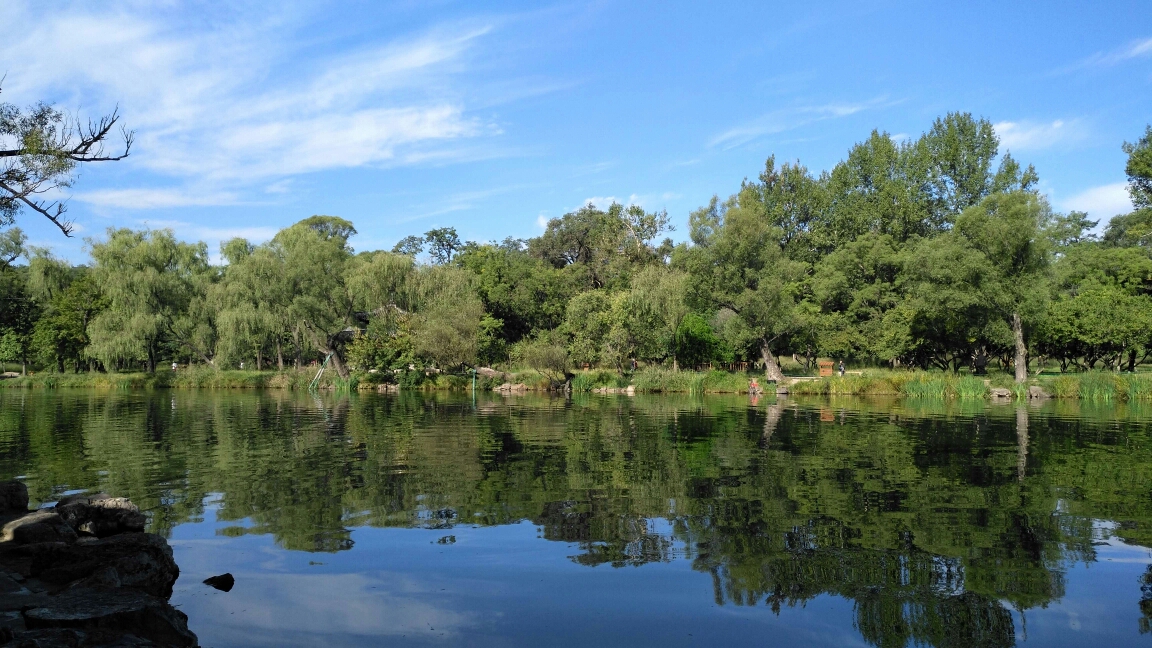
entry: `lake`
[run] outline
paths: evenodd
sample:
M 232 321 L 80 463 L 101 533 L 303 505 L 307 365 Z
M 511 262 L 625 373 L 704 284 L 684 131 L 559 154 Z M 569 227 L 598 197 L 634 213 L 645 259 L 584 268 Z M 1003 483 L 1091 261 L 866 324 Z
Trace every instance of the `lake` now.
M 411 393 L 351 395 L 185 390 L 124 392 L 0 389 L 0 479 L 23 478 L 38 505 L 74 492 L 99 491 L 129 497 L 150 515 L 150 530 L 168 537 L 182 571 L 173 598 L 204 646 L 381 645 L 546 646 L 1036 646 L 1147 645 L 1152 637 L 1152 406 L 1049 402 L 1034 407 L 977 402 L 769 399 L 672 396 L 509 397 Z M 201 584 L 204 577 L 231 571 L 237 583 L 227 594 Z

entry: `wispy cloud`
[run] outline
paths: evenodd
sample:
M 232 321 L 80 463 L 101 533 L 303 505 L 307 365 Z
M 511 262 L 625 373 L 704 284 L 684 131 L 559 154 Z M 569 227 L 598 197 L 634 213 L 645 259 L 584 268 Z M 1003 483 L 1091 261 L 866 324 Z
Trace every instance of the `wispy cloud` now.
M 1101 68 L 1110 67 L 1130 60 L 1152 56 L 1152 37 L 1133 41 L 1121 47 L 1108 52 L 1098 52 L 1071 65 L 1055 70 L 1055 74 L 1067 73 L 1092 68 Z
M 1005 121 L 994 124 L 994 128 L 1002 147 L 1016 151 L 1041 149 L 1082 139 L 1086 136 L 1084 127 L 1077 121 L 1055 120 L 1044 124 L 1025 120 L 1017 122 Z
M 145 209 L 196 206 L 217 206 L 238 204 L 241 200 L 235 193 L 226 191 L 222 192 L 196 191 L 181 188 L 173 189 L 162 188 L 158 189 L 112 189 L 89 191 L 74 196 L 75 200 L 97 206 L 127 209 Z
M 499 128 L 472 113 L 451 82 L 467 71 L 477 43 L 493 30 L 492 22 L 449 25 L 348 53 L 302 52 L 296 33 L 308 26 L 290 13 L 235 21 L 198 22 L 162 15 L 165 8 L 78 4 L 45 13 L 37 3 L 15 1 L 0 7 L 0 22 L 8 27 L 0 52 L 9 73 L 4 90 L 7 98 L 25 102 L 57 96 L 65 105 L 121 106 L 127 124 L 137 130 L 137 145 L 127 163 L 189 184 L 214 186 L 218 198 L 202 199 L 180 190 L 128 189 L 89 193 L 84 199 L 102 204 L 140 207 L 221 204 L 219 197 L 268 186 L 285 191 L 284 178 L 326 170 L 377 165 L 399 165 L 477 157 L 477 151 L 459 147 L 457 142 L 498 134 Z
M 723 132 L 708 141 L 708 147 L 720 147 L 725 150 L 737 147 L 764 136 L 784 132 L 817 122 L 846 117 L 866 110 L 892 104 L 885 98 L 879 98 L 859 103 L 831 103 L 823 105 L 780 109 L 769 113 Z
M 1059 202 L 1063 209 L 1087 212 L 1091 217 L 1099 219 L 1103 222 L 1115 215 L 1131 212 L 1133 208 L 1128 190 L 1127 182 L 1119 182 L 1090 188 Z

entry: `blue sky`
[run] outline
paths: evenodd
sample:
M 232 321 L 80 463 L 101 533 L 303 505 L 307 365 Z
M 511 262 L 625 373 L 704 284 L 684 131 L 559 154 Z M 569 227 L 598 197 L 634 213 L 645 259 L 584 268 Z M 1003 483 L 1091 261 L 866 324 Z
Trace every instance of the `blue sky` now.
M 0 99 L 22 105 L 44 99 L 88 115 L 119 106 L 125 122 L 137 131 L 137 145 L 126 162 L 89 166 L 67 196 L 79 235 L 66 240 L 44 219 L 25 214 L 19 222 L 33 241 L 77 261 L 85 258 L 83 236 L 100 236 L 108 226 L 172 227 L 181 238 L 205 240 L 215 254 L 220 240 L 239 235 L 259 241 L 309 214 L 337 214 L 357 224 L 357 249 L 387 248 L 405 235 L 454 225 L 465 240 L 536 236 L 545 221 L 588 202 L 634 202 L 650 209 L 667 209 L 683 238 L 688 211 L 756 176 L 768 155 L 829 169 L 874 128 L 913 138 L 948 110 L 968 111 L 991 120 L 1014 157 L 1036 165 L 1043 190 L 1058 210 L 1083 209 L 1103 220 L 1128 210 L 1121 143 L 1138 138 L 1152 118 L 1152 8 L 1144 2 L 923 2 L 731 3 L 637 2 L 479 3 L 449 2 L 101 3 L 7 0 L 0 5 L 0 70 L 7 74 Z

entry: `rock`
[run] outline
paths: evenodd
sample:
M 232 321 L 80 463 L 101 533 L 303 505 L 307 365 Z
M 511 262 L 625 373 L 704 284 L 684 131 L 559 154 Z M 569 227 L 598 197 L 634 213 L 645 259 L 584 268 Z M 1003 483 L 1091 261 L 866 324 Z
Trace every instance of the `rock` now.
M 141 532 L 145 529 L 146 518 L 132 502 L 126 498 L 113 498 L 101 494 L 91 497 L 72 497 L 64 499 L 56 505 L 56 510 L 68 525 L 78 532 L 98 537 L 105 537 L 124 532 Z
M 630 385 L 625 388 L 624 393 L 630 396 L 635 395 L 635 387 L 634 385 Z
M 174 560 L 171 548 L 164 539 L 156 535 L 141 533 L 125 533 L 112 537 L 73 544 L 47 543 L 25 547 L 25 553 L 29 554 L 29 575 L 50 584 L 61 585 L 82 581 L 86 585 L 112 585 L 116 583 L 123 588 L 136 590 L 155 596 L 166 598 L 171 595 L 172 587 L 179 575 L 179 569 Z
M 503 379 L 506 375 L 505 373 L 488 367 L 481 367 L 475 370 L 477 374 L 483 376 L 490 378 L 499 378 Z
M 28 505 L 28 492 L 25 484 L 18 481 L 9 481 L 5 482 L 0 482 L 0 513 L 19 512 L 23 512 L 27 511 Z
M 390 383 L 381 383 L 377 388 L 378 393 L 394 393 L 399 392 L 398 385 Z
M 994 400 L 1010 400 L 1013 395 L 1012 391 L 1006 388 L 990 388 L 990 397 Z
M 28 513 L 6 523 L 0 533 L 0 543 L 7 542 L 22 544 L 53 542 L 74 542 L 77 538 L 77 533 L 53 510 L 43 510 Z
M 50 606 L 35 607 L 24 611 L 25 624 L 30 631 L 41 629 L 63 629 L 78 630 L 89 636 L 84 638 L 87 645 L 105 643 L 105 638 L 113 640 L 139 638 L 164 646 L 197 646 L 197 638 L 187 629 L 187 617 L 160 598 L 128 589 L 86 588 L 82 590 L 66 592 L 56 597 Z M 135 645 L 148 645 L 138 641 Z M 134 645 L 130 643 L 117 645 Z
M 495 388 L 495 391 L 505 393 L 526 392 L 528 389 L 527 385 L 520 383 L 512 384 L 506 382 Z
M 789 395 L 790 393 L 789 389 L 785 386 L 779 384 L 775 389 L 775 393 L 778 395 L 785 396 Z
M 220 591 L 229 592 L 233 587 L 235 583 L 235 578 L 229 573 L 225 573 L 220 575 L 207 578 L 202 582 Z
M 1042 387 L 1036 386 L 1030 386 L 1028 390 L 1028 400 L 1041 400 L 1050 398 L 1050 396 Z

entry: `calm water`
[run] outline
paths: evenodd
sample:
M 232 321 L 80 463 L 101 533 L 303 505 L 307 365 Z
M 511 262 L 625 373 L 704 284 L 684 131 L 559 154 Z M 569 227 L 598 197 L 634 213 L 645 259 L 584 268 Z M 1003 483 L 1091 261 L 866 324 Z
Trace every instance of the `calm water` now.
M 288 645 L 621 645 L 1124 646 L 1152 644 L 1152 569 L 1152 409 L 1052 404 L 1038 407 L 863 401 L 751 401 L 746 397 L 669 397 L 503 398 L 411 394 L 313 397 L 289 393 L 163 391 L 130 393 L 0 390 L 0 478 L 25 478 L 35 501 L 48 504 L 67 492 L 89 490 L 129 496 L 151 514 L 151 530 L 168 536 L 183 573 L 173 596 L 205 646 Z M 230 593 L 215 592 L 199 581 L 227 570 L 237 578 Z

